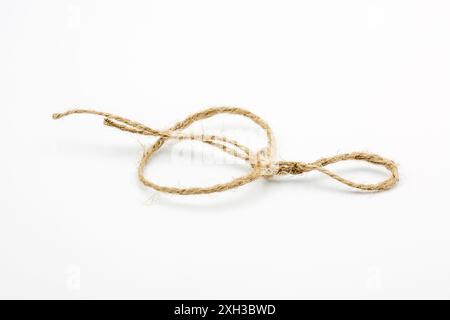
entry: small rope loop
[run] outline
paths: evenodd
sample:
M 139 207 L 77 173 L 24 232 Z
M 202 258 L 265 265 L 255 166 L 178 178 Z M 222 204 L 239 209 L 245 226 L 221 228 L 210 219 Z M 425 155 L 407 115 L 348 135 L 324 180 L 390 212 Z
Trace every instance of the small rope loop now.
M 168 130 L 156 130 L 139 123 L 113 114 L 87 109 L 75 109 L 60 113 L 53 114 L 53 119 L 59 119 L 74 114 L 91 114 L 104 117 L 104 125 L 124 131 L 142 135 L 160 137 L 157 141 L 144 151 L 138 169 L 138 177 L 143 184 L 158 191 L 181 195 L 204 194 L 224 191 L 242 186 L 262 177 L 268 178 L 278 175 L 299 175 L 310 171 L 317 170 L 342 183 L 353 188 L 369 191 L 382 191 L 392 188 L 399 180 L 398 170 L 395 163 L 378 155 L 364 152 L 353 152 L 320 159 L 311 163 L 288 161 L 274 161 L 274 140 L 272 131 L 267 123 L 256 115 L 244 109 L 232 107 L 209 108 L 209 109 L 196 113 L 177 123 Z M 181 140 L 194 140 L 208 144 L 245 161 L 250 165 L 250 171 L 244 175 L 228 182 L 206 187 L 179 188 L 159 185 L 148 180 L 143 173 L 150 159 L 164 144 L 168 139 Z M 203 120 L 219 114 L 230 114 L 239 115 L 250 119 L 265 131 L 267 140 L 267 146 L 256 152 L 234 140 L 226 137 L 213 135 L 203 135 L 186 134 L 181 131 L 198 121 Z M 385 167 L 392 174 L 389 178 L 379 183 L 373 184 L 361 184 L 346 179 L 326 169 L 327 165 L 346 160 L 358 160 Z
M 360 152 L 355 152 L 353 153 L 348 153 L 321 159 L 312 163 L 307 163 L 287 161 L 282 161 L 275 163 L 278 167 L 276 174 L 279 175 L 288 175 L 286 174 L 297 175 L 302 174 L 314 170 L 319 171 L 342 183 L 354 188 L 369 191 L 379 191 L 388 189 L 398 182 L 399 178 L 397 166 L 393 161 L 383 158 L 375 154 Z M 325 166 L 342 161 L 346 161 L 348 160 L 365 161 L 377 165 L 385 167 L 391 174 L 389 178 L 377 184 L 368 184 L 356 183 L 346 179 L 326 169 Z

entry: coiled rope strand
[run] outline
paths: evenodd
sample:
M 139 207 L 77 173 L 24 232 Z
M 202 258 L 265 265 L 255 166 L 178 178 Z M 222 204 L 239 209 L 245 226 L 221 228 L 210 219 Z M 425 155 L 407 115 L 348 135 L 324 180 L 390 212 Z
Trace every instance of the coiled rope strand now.
M 157 141 L 145 150 L 141 159 L 138 169 L 138 177 L 143 184 L 158 191 L 181 195 L 206 194 L 224 191 L 244 185 L 262 177 L 270 177 L 278 175 L 297 175 L 316 170 L 350 187 L 367 191 L 382 191 L 392 188 L 399 180 L 397 165 L 392 161 L 375 154 L 364 152 L 347 153 L 321 159 L 311 163 L 288 161 L 274 161 L 274 140 L 272 131 L 266 122 L 256 115 L 244 109 L 232 107 L 218 107 L 205 110 L 191 115 L 184 120 L 177 123 L 168 130 L 156 130 L 134 121 L 109 113 L 86 109 L 75 109 L 60 113 L 53 114 L 53 119 L 59 119 L 74 114 L 91 114 L 103 117 L 105 125 L 136 134 L 160 137 Z M 145 168 L 151 157 L 160 149 L 167 139 L 184 140 L 196 140 L 213 146 L 235 157 L 242 159 L 250 164 L 251 170 L 245 175 L 225 183 L 217 184 L 207 187 L 198 187 L 182 188 L 162 186 L 148 180 L 144 174 Z M 219 114 L 233 114 L 247 117 L 258 125 L 265 131 L 267 139 L 267 146 L 256 152 L 234 140 L 223 136 L 186 134 L 181 131 L 197 121 L 212 117 Z M 391 173 L 390 177 L 380 183 L 372 184 L 357 183 L 346 179 L 325 168 L 328 165 L 347 160 L 358 160 L 385 167 Z

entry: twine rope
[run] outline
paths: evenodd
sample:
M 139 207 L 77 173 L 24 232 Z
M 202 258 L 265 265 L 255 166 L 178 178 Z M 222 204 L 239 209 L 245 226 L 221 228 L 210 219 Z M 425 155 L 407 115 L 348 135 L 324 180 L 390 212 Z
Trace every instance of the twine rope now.
M 347 153 L 325 158 L 309 163 L 290 161 L 274 161 L 274 140 L 272 130 L 266 122 L 256 115 L 244 109 L 232 107 L 209 108 L 209 109 L 190 115 L 184 120 L 177 123 L 167 130 L 156 130 L 137 122 L 109 113 L 86 109 L 75 109 L 60 113 L 53 114 L 53 119 L 58 119 L 75 114 L 91 114 L 103 117 L 105 125 L 136 134 L 160 137 L 157 141 L 144 151 L 138 169 L 139 180 L 145 185 L 158 191 L 181 195 L 206 194 L 225 191 L 244 185 L 263 177 L 271 177 L 281 175 L 298 175 L 316 170 L 350 187 L 367 191 L 381 191 L 391 189 L 399 180 L 397 165 L 392 161 L 375 154 L 364 152 Z M 245 161 L 250 165 L 250 171 L 246 174 L 225 183 L 216 184 L 208 187 L 196 187 L 182 188 L 159 185 L 147 179 L 144 174 L 145 168 L 151 158 L 163 145 L 168 139 L 183 140 L 195 140 L 208 144 Z M 231 114 L 243 116 L 250 119 L 264 130 L 267 138 L 267 146 L 256 152 L 234 140 L 223 136 L 211 135 L 199 135 L 183 133 L 182 130 L 188 127 L 195 122 L 212 117 L 219 114 Z M 390 177 L 381 182 L 373 184 L 358 183 L 348 180 L 325 168 L 328 165 L 347 160 L 358 160 L 385 167 L 390 173 Z

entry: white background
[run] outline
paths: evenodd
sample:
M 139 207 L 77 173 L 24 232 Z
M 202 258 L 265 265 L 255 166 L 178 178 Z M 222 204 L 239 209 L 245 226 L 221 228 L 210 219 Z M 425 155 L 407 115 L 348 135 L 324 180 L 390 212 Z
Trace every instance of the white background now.
M 91 1 L 63 0 L 25 1 L 1 0 L 0 5 L 0 102 L 1 106 L 0 298 L 193 298 L 275 299 L 324 298 L 450 298 L 449 209 L 450 5 L 448 1 L 236 1 L 166 1 Z M 354 191 L 318 173 L 259 181 L 223 194 L 184 197 L 156 193 L 138 183 L 136 168 L 144 145 L 156 139 L 137 136 L 102 126 L 102 118 L 81 115 L 53 122 L 50 114 L 79 106 L 116 113 L 156 128 L 166 128 L 192 113 L 217 104 L 246 107 L 268 121 L 274 131 L 281 159 L 307 161 L 348 151 L 373 151 L 398 162 L 401 183 L 389 192 L 371 194 Z M 247 170 L 246 166 L 228 160 L 215 150 L 185 143 L 165 147 L 150 165 L 146 175 L 163 184 L 202 185 L 224 181 Z M 263 143 L 263 135 L 251 124 L 232 117 L 221 117 L 192 128 L 192 132 L 221 132 L 250 145 Z M 386 178 L 385 171 L 353 163 L 333 168 L 343 176 L 363 182 Z

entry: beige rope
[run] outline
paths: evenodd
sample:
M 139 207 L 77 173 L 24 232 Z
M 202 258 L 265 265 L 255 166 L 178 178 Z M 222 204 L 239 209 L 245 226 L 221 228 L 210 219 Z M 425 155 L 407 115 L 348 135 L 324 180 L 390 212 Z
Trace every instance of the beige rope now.
M 92 114 L 104 117 L 104 124 L 124 131 L 144 135 L 160 137 L 155 143 L 145 150 L 138 168 L 138 177 L 143 184 L 159 191 L 182 195 L 205 194 L 224 191 L 244 185 L 262 177 L 271 177 L 277 175 L 298 175 L 314 170 L 319 171 L 344 184 L 354 188 L 369 191 L 380 191 L 390 189 L 399 181 L 398 169 L 395 163 L 378 155 L 364 152 L 356 152 L 343 154 L 321 159 L 311 163 L 284 161 L 273 161 L 274 141 L 272 132 L 267 123 L 256 115 L 244 109 L 229 107 L 212 108 L 193 114 L 182 121 L 177 123 L 171 128 L 167 130 L 156 130 L 134 121 L 108 113 L 85 109 L 76 109 L 61 113 L 52 114 L 55 120 L 73 114 Z M 250 164 L 251 170 L 246 174 L 229 182 L 206 187 L 178 188 L 158 185 L 148 180 L 144 175 L 145 168 L 151 157 L 160 149 L 167 139 L 186 140 L 194 140 L 203 142 L 218 148 L 231 155 L 244 160 Z M 236 141 L 223 136 L 186 134 L 181 131 L 200 119 L 206 119 L 223 113 L 239 115 L 249 118 L 265 131 L 267 138 L 267 146 L 257 152 L 253 152 L 250 148 L 242 145 Z M 379 183 L 373 184 L 367 184 L 357 183 L 343 178 L 325 168 L 327 165 L 345 160 L 360 160 L 385 167 L 392 174 L 389 178 Z

